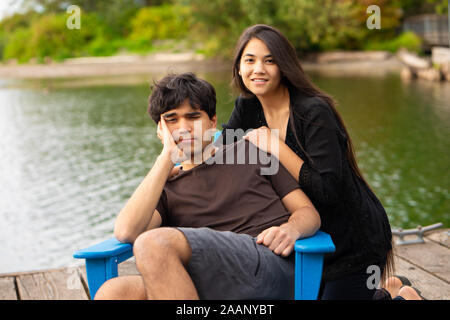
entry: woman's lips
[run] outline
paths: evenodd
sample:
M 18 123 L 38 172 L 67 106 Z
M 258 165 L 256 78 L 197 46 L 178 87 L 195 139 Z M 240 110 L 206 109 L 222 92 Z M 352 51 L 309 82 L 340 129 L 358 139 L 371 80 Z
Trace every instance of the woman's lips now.
M 268 80 L 269 79 L 254 78 L 256 79 L 251 79 L 251 80 L 253 83 L 258 85 L 259 84 L 265 84 Z

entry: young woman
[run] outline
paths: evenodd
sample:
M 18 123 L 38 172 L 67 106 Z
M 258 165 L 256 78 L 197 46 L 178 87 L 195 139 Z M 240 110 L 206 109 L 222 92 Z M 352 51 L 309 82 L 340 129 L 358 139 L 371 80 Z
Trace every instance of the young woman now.
M 233 83 L 240 93 L 228 123 L 223 125 L 225 142 L 229 144 L 231 137 L 226 129 L 255 129 L 247 133 L 244 137 L 273 155 L 277 156 L 280 162 L 298 182 L 300 187 L 313 202 L 320 214 L 322 223 L 321 230 L 330 234 L 336 246 L 336 252 L 325 256 L 322 286 L 320 295 L 320 299 L 371 299 L 375 292 L 372 281 L 382 274 L 381 281 L 393 270 L 392 238 L 390 225 L 384 208 L 371 189 L 358 168 L 352 143 L 347 130 L 337 110 L 335 101 L 312 83 L 302 69 L 293 46 L 281 32 L 274 28 L 266 25 L 255 25 L 245 30 L 238 41 L 233 64 Z M 262 137 L 274 132 L 278 132 L 277 143 L 261 143 Z M 277 150 L 271 150 L 271 146 L 276 146 Z

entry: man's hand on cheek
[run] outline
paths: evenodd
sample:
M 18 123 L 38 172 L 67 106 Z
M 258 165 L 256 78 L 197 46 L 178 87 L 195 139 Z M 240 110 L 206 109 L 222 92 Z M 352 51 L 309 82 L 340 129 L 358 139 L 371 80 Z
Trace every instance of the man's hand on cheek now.
M 161 141 L 163 145 L 163 149 L 161 154 L 166 156 L 170 158 L 173 164 L 179 163 L 187 159 L 186 155 L 183 151 L 179 149 L 170 131 L 164 118 L 161 116 L 159 123 L 158 121 L 157 136 Z

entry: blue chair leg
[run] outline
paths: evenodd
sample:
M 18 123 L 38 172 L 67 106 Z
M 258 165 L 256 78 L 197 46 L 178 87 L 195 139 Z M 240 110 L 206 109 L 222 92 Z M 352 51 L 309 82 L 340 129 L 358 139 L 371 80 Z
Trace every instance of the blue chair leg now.
M 316 300 L 318 297 L 322 275 L 323 261 L 323 253 L 312 253 L 296 252 L 295 275 L 295 300 Z
M 118 276 L 118 262 L 117 257 L 108 257 L 110 258 L 98 259 L 86 259 L 86 270 L 90 296 L 93 300 L 97 291 L 105 281 Z

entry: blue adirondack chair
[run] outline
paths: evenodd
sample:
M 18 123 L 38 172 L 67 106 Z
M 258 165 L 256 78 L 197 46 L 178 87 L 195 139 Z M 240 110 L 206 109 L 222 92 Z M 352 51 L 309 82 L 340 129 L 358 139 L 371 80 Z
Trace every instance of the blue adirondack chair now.
M 322 276 L 323 262 L 323 253 L 334 252 L 335 247 L 329 235 L 319 230 L 316 234 L 311 237 L 297 240 L 294 247 L 295 253 L 295 300 L 313 300 L 317 299 Z M 91 300 L 95 297 L 96 292 L 105 281 L 118 276 L 118 264 L 128 259 L 133 256 L 133 249 L 131 244 L 123 243 L 114 238 L 111 238 L 102 242 L 81 250 L 76 251 L 72 257 L 86 260 L 86 271 Z M 214 141 L 220 136 L 221 132 L 219 130 L 214 137 Z
M 324 253 L 335 252 L 335 247 L 329 235 L 319 230 L 316 234 L 311 237 L 297 240 L 295 244 L 295 300 L 317 300 L 322 275 Z M 118 264 L 133 256 L 133 249 L 131 244 L 119 242 L 116 238 L 111 238 L 102 242 L 87 248 L 75 252 L 73 256 L 79 259 L 86 259 L 86 271 L 91 300 L 93 299 L 97 291 L 104 282 L 110 279 L 118 276 Z

